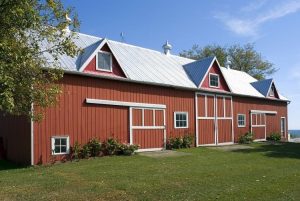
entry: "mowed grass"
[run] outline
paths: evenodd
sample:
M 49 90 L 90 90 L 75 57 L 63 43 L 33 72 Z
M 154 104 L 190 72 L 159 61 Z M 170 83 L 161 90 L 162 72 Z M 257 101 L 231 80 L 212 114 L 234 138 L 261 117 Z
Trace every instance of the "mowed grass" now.
M 2 161 L 0 165 L 0 200 L 232 200 L 300 200 L 300 144 L 283 143 L 278 145 L 262 144 L 251 144 L 252 149 L 227 151 L 221 149 L 203 148 L 193 148 L 180 151 L 191 153 L 190 155 L 174 157 L 158 158 L 153 158 L 137 155 L 130 157 L 107 157 L 42 167 L 20 168 Z

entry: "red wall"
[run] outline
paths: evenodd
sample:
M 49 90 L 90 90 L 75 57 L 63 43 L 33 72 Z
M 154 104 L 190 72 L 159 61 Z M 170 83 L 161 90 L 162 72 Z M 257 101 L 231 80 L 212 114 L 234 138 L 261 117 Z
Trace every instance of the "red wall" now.
M 249 131 L 250 131 L 250 110 L 258 110 L 277 111 L 277 115 L 272 115 L 270 114 L 266 115 L 266 123 L 267 127 L 266 130 L 267 136 L 272 132 L 276 132 L 280 133 L 280 118 L 282 117 L 286 117 L 286 121 L 288 121 L 287 116 L 287 104 L 286 102 L 282 102 L 270 100 L 268 101 L 260 99 L 241 97 L 233 97 L 234 109 L 233 111 L 234 115 L 234 127 L 235 141 L 237 141 L 239 136 L 244 134 Z M 245 114 L 246 116 L 246 127 L 238 128 L 237 125 L 237 114 Z M 287 127 L 288 129 L 288 125 L 286 125 Z
M 51 136 L 60 135 L 70 135 L 70 145 L 73 146 L 75 141 L 82 143 L 86 143 L 91 137 L 97 137 L 103 140 L 110 136 L 120 139 L 125 142 L 129 140 L 128 133 L 128 108 L 124 107 L 115 107 L 91 105 L 85 103 L 85 99 L 89 98 L 143 103 L 164 104 L 167 106 L 166 114 L 167 136 L 179 136 L 188 133 L 195 134 L 194 111 L 194 92 L 180 90 L 158 86 L 153 86 L 124 82 L 66 74 L 63 79 L 62 84 L 63 93 L 59 99 L 59 104 L 55 107 L 47 109 L 45 117 L 43 121 L 34 125 L 35 145 L 35 154 L 34 152 L 35 163 L 43 163 L 48 162 L 51 154 L 51 145 L 50 140 Z M 180 128 L 174 129 L 174 111 L 185 111 L 189 112 L 189 128 L 185 129 Z M 147 142 L 141 142 L 142 145 L 148 146 Z
M 228 92 L 230 91 L 228 86 L 216 62 L 214 62 L 214 63 L 210 69 L 202 84 L 200 88 L 216 90 L 220 91 L 224 91 Z M 219 74 L 217 75 L 219 75 L 220 87 L 218 88 L 210 87 L 209 84 L 209 73 Z
M 5 115 L 5 116 L 0 112 L 0 136 L 3 140 L 4 144 L 4 151 L 5 149 L 7 159 L 14 162 L 18 164 L 22 164 L 29 165 L 31 164 L 31 125 L 30 120 L 25 117 L 21 116 L 17 116 Z

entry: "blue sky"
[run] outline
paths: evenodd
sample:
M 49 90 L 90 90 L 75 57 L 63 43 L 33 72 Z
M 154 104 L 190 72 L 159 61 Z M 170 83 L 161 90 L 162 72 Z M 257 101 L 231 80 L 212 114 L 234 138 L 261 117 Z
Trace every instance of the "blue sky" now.
M 272 77 L 275 79 L 275 83 L 281 94 L 289 98 L 292 102 L 289 106 L 289 129 L 300 129 L 300 53 L 300 0 L 254 0 L 250 1 L 242 0 L 201 0 L 187 0 L 183 1 L 175 0 L 118 0 L 62 0 L 66 6 L 73 6 L 78 13 L 81 24 L 80 32 L 107 38 L 114 40 L 120 40 L 120 33 L 123 32 L 125 40 L 128 43 L 144 47 L 161 51 L 161 47 L 167 39 L 173 46 L 172 54 L 177 54 L 183 50 L 190 49 L 194 43 L 203 46 L 211 44 L 229 45 L 238 43 L 242 45 L 249 42 L 255 43 L 255 49 L 261 53 L 263 57 L 273 63 L 275 67 L 279 69 Z

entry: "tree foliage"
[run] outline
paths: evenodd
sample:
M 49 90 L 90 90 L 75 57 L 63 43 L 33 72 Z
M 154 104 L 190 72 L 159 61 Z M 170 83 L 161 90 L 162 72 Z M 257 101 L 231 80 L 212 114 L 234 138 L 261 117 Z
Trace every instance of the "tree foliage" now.
M 267 76 L 271 75 L 277 71 L 273 64 L 268 61 L 263 59 L 260 53 L 255 50 L 253 44 L 247 44 L 243 46 L 239 45 L 232 45 L 228 47 L 224 47 L 219 45 L 208 45 L 202 48 L 198 45 L 194 45 L 190 50 L 185 50 L 180 53 L 181 56 L 197 60 L 202 59 L 206 57 L 212 56 L 216 56 L 221 66 L 225 66 L 226 58 L 228 55 L 232 63 L 231 66 L 232 69 L 243 71 L 250 74 L 254 77 L 259 80 L 263 79 Z
M 72 56 L 78 54 L 79 50 L 72 41 L 73 32 L 66 31 L 65 27 L 70 26 L 72 31 L 77 30 L 79 25 L 76 13 L 70 8 L 64 8 L 60 0 L 0 0 L 0 111 L 11 114 L 18 115 L 26 115 L 33 118 L 39 118 L 42 113 L 42 109 L 48 107 L 56 103 L 58 95 L 61 91 L 57 83 L 64 73 L 59 68 L 58 59 L 59 55 L 64 54 Z M 32 103 L 40 108 L 39 112 L 31 110 Z M 71 21 L 66 20 L 66 15 L 70 16 L 75 20 Z M 45 54 L 52 56 L 51 61 L 45 57 Z

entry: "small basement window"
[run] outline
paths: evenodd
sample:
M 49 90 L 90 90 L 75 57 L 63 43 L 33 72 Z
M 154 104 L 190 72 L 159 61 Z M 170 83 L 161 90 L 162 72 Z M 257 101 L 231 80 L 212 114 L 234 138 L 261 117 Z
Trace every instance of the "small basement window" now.
M 237 117 L 238 123 L 238 127 L 245 127 L 246 125 L 246 118 L 245 114 L 238 114 L 238 119 Z
M 174 127 L 177 128 L 188 128 L 188 113 L 186 112 L 175 112 L 174 115 Z
M 65 154 L 69 154 L 69 137 L 67 136 L 56 136 L 58 137 L 53 137 L 51 138 L 52 148 L 52 155 L 58 155 Z
M 219 88 L 219 75 L 218 74 L 214 74 L 210 73 L 209 76 L 209 85 L 210 87 Z
M 107 52 L 100 51 L 100 53 L 99 51 L 96 57 L 96 69 L 102 71 L 112 72 L 112 57 L 111 53 Z

